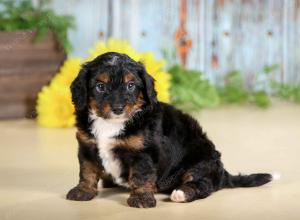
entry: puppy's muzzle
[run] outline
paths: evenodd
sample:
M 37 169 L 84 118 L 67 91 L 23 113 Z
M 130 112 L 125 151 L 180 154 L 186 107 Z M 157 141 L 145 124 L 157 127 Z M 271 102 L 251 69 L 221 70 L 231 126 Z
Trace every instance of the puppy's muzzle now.
M 112 110 L 114 114 L 118 115 L 122 114 L 124 109 L 124 105 L 118 104 L 116 105 L 114 105 L 112 106 Z

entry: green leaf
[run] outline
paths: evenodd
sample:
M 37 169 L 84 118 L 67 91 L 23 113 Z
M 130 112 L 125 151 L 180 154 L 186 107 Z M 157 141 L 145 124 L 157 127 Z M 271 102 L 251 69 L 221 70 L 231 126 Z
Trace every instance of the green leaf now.
M 53 10 L 49 9 L 48 5 L 50 1 L 48 0 L 39 0 L 38 6 L 34 6 L 31 0 L 0 0 L 0 31 L 6 31 L 29 30 L 36 30 L 37 32 L 35 41 L 39 41 L 43 40 L 46 34 L 50 31 L 54 33 L 58 41 L 62 48 L 68 53 L 71 49 L 71 45 L 67 35 L 68 30 L 75 28 L 74 18 L 71 16 L 65 16 L 57 15 Z
M 265 108 L 269 107 L 271 103 L 271 101 L 268 95 L 265 91 L 260 91 L 255 93 L 254 94 L 254 101 L 256 105 L 260 107 Z
M 223 103 L 242 103 L 248 101 L 249 96 L 247 91 L 244 87 L 244 85 L 240 72 L 236 71 L 232 71 L 228 73 L 227 73 L 224 78 L 224 86 L 220 88 L 219 89 L 219 94 Z
M 269 74 L 276 70 L 280 67 L 278 64 L 274 64 L 272 65 L 265 65 L 263 69 L 263 71 L 265 74 Z
M 172 103 L 182 109 L 189 111 L 194 111 L 199 110 L 206 107 L 210 107 L 217 106 L 220 102 L 218 94 L 216 88 L 210 84 L 207 80 L 203 79 L 203 75 L 201 72 L 193 70 L 186 70 L 182 67 L 178 65 L 175 65 L 170 68 L 168 72 L 172 75 L 172 82 L 171 91 Z

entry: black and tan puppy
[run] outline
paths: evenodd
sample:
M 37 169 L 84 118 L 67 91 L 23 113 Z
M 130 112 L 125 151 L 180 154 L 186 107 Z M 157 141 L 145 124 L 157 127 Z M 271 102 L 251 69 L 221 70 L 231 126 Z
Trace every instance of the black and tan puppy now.
M 225 170 L 220 158 L 220 154 L 215 148 L 214 144 L 209 140 L 195 119 L 171 106 L 157 101 L 153 78 L 148 74 L 141 63 L 136 62 L 126 55 L 112 52 L 104 54 L 85 64 L 71 86 L 72 98 L 76 110 L 77 126 L 77 138 L 79 145 L 80 180 L 78 185 L 67 193 L 67 199 L 74 200 L 90 200 L 97 195 L 97 185 L 100 178 L 104 187 L 119 185 L 130 188 L 131 193 L 127 201 L 128 205 L 134 207 L 153 207 L 157 204 L 154 196 L 155 192 L 171 193 L 170 199 L 175 202 L 190 202 L 197 199 L 205 198 L 215 191 L 224 188 L 260 186 L 272 180 L 272 174 L 258 174 L 233 176 Z

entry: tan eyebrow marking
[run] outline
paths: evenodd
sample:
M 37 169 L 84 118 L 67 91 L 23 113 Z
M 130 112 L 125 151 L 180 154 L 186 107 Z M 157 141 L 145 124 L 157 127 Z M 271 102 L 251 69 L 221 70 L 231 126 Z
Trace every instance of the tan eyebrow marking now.
M 126 73 L 123 77 L 123 81 L 126 83 L 135 79 L 135 77 L 132 73 L 128 72 L 130 73 Z
M 110 79 L 108 74 L 106 73 L 102 73 L 97 79 L 102 82 L 106 83 L 109 82 Z

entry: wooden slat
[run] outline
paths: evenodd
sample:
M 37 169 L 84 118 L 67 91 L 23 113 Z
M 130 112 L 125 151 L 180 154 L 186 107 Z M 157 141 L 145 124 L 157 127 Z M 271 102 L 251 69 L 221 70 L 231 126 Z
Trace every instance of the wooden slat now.
M 24 117 L 29 118 L 34 118 L 36 115 L 36 111 L 32 108 L 28 108 L 28 106 L 34 106 L 34 103 L 25 100 L 24 102 L 17 102 L 5 103 L 1 104 L 0 113 L 0 119 L 15 118 L 20 118 Z
M 32 31 L 24 31 L 8 32 L 4 32 L 0 31 L 0 51 L 4 51 L 23 50 L 28 50 L 29 45 L 32 50 L 39 49 L 41 50 L 46 49 L 50 49 L 57 48 L 58 46 L 57 42 L 56 42 L 53 34 L 52 33 L 48 33 L 44 38 L 42 41 L 36 41 L 35 39 L 36 33 Z
M 10 33 L 0 33 L 0 43 L 2 39 L 2 47 L 0 44 L 0 62 L 1 66 L 0 71 L 0 118 L 23 117 L 35 117 L 35 105 L 37 94 L 43 85 L 47 84 L 58 70 L 66 56 L 62 51 L 58 50 L 55 40 L 52 34 L 48 34 L 46 38 L 41 42 L 37 44 L 32 43 L 32 39 L 34 38 L 34 33 L 26 32 L 22 35 L 20 32 Z M 9 47 L 3 47 L 6 43 Z
M 15 74 L 30 74 L 32 71 L 37 70 L 49 69 L 49 71 L 56 71 L 60 66 L 65 57 L 66 56 L 61 56 L 55 58 L 51 60 L 20 60 L 17 62 L 2 62 L 1 65 L 0 72 L 0 76 L 2 75 Z
M 17 75 L 5 77 L 1 77 L 0 84 L 0 106 L 1 104 L 0 113 L 0 118 L 32 117 L 36 116 L 35 111 L 35 106 L 37 94 L 40 90 L 42 86 L 48 83 L 53 76 L 53 72 L 46 72 L 48 73 L 40 72 L 33 73 L 26 75 L 28 76 L 22 75 Z
M 56 52 L 52 49 L 53 50 L 33 50 L 27 49 L 29 50 L 17 51 L 13 51 L 5 53 L 0 52 L 0 61 L 1 63 L 5 63 L 10 62 L 10 63 L 18 65 L 18 62 L 21 62 L 21 64 L 26 64 L 26 62 L 34 62 L 45 61 L 49 60 L 50 62 L 54 60 L 56 61 L 59 60 L 63 59 L 65 56 L 65 54 Z
M 108 7 L 108 2 L 113 0 L 78 0 L 70 2 L 71 1 L 52 0 L 50 3 L 57 13 L 62 14 L 66 14 L 75 16 L 76 30 L 70 30 L 68 34 L 70 40 L 74 48 L 71 55 L 74 56 L 79 56 L 85 59 L 89 54 L 89 49 L 93 47 L 96 41 L 102 40 L 106 40 L 108 37 L 109 20 Z
M 188 56 L 188 67 L 204 71 L 213 82 L 218 83 L 225 73 L 232 70 L 240 70 L 249 86 L 256 87 L 255 78 L 259 77 L 265 65 L 278 64 L 281 68 L 275 72 L 275 78 L 284 82 L 300 82 L 300 44 L 298 39 L 300 35 L 299 0 L 254 0 L 250 1 L 242 0 L 230 0 L 226 1 L 214 0 L 188 0 L 187 5 L 187 31 L 193 42 L 192 48 Z M 111 37 L 120 37 L 131 41 L 135 48 L 141 51 L 154 51 L 159 58 L 161 49 L 174 49 L 174 35 L 179 19 L 179 1 L 169 0 L 162 1 L 158 0 L 140 0 L 135 7 L 131 6 L 135 0 L 125 0 L 116 2 L 118 8 L 124 8 L 115 13 L 121 13 L 112 19 L 123 19 L 115 22 L 116 27 L 111 28 L 118 31 Z
M 52 69 L 42 70 L 44 69 L 38 70 L 36 68 L 35 72 L 31 72 L 27 74 L 18 74 L 3 76 L 1 77 L 0 86 L 1 90 L 5 93 L 1 93 L 0 96 L 4 95 L 5 96 L 9 96 L 11 92 L 12 93 L 14 92 L 19 93 L 23 93 L 31 90 L 38 91 L 41 85 L 43 85 L 49 81 L 49 80 L 55 73 Z

